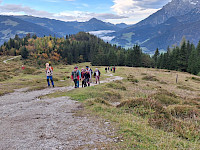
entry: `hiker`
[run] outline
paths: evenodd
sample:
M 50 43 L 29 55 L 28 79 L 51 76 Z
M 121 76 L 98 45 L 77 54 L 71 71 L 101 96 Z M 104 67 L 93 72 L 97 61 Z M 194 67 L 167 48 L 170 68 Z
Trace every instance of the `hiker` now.
M 111 73 L 112 71 L 112 67 L 110 67 Z
M 113 69 L 113 73 L 115 73 L 116 69 L 114 65 Z
M 74 82 L 75 86 L 75 88 L 77 88 L 77 84 L 79 79 L 79 73 L 76 66 L 75 68 L 74 66 L 74 71 L 72 71 L 71 78 Z
M 108 66 L 108 72 L 110 67 L 111 66 Z
M 25 68 L 25 66 L 23 64 L 21 68 L 22 68 L 23 71 Z
M 91 79 L 90 73 L 87 69 L 85 73 L 85 78 L 86 86 L 90 86 L 90 77 Z
M 101 74 L 99 70 L 98 71 L 97 67 L 94 73 L 94 75 L 96 79 L 96 85 L 97 83 L 98 81 L 100 85 L 100 74 Z
M 89 79 L 92 84 L 92 76 L 93 72 L 91 68 L 88 67 L 90 66 L 86 66 L 86 71 L 89 71 L 90 77 Z
M 83 69 L 82 67 L 81 73 L 82 87 L 82 88 L 87 86 L 86 83 L 86 77 L 85 79 L 86 73 L 86 69 Z
M 53 87 L 54 87 L 53 76 L 53 66 L 52 68 L 50 63 L 46 63 L 46 70 L 45 68 L 47 79 L 48 87 L 50 87 L 50 84 L 49 79 L 50 79 Z
M 81 81 L 81 73 L 78 69 L 78 66 L 76 66 L 79 76 L 79 77 Z M 79 88 L 79 80 L 77 80 L 77 88 Z
M 107 74 L 107 69 L 108 69 L 106 66 L 105 71 Z

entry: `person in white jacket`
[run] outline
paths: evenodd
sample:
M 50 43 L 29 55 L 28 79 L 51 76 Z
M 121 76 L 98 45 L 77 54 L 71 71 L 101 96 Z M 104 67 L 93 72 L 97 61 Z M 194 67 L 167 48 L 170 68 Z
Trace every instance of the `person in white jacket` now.
M 94 75 L 96 79 L 96 84 L 99 83 L 100 85 L 100 74 L 101 74 L 99 70 L 96 68 L 94 74 Z
M 49 79 L 50 79 L 53 87 L 54 87 L 53 76 L 53 67 L 50 65 L 52 64 L 46 63 L 46 69 L 45 70 L 47 78 L 48 87 L 50 87 L 50 84 Z

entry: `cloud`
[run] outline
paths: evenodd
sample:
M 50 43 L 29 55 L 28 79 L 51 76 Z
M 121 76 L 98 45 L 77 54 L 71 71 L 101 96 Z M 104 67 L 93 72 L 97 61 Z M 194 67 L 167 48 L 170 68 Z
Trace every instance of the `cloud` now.
M 113 0 L 114 4 L 111 8 L 115 13 L 119 15 L 128 16 L 129 20 L 130 23 L 132 19 L 132 23 L 135 23 L 143 19 L 144 19 L 153 13 L 155 13 L 157 11 L 168 2 L 172 0 L 161 0 L 163 1 L 157 0 Z
M 98 13 L 79 11 L 67 11 L 56 13 L 50 13 L 46 11 L 42 11 L 31 8 L 26 6 L 13 4 L 6 4 L 4 5 L 0 5 L 0 14 L 5 15 L 29 15 L 39 17 L 43 17 L 60 20 L 65 21 L 87 21 L 92 18 L 96 18 L 105 21 L 109 19 L 111 20 L 114 19 L 122 19 L 127 18 L 127 17 L 120 15 L 109 13 Z M 86 4 L 85 7 L 87 7 Z
M 81 21 L 86 21 L 92 18 L 95 18 L 105 21 L 108 19 L 120 19 L 127 18 L 127 17 L 114 14 L 110 13 L 94 13 L 90 12 L 76 11 L 64 11 L 66 12 L 61 12 L 57 14 L 54 14 L 55 17 L 65 21 L 72 21 L 76 20 Z
M 26 6 L 19 5 L 13 4 L 4 4 L 6 5 L 2 5 L 1 4 L 0 9 L 1 14 L 4 14 L 9 13 L 7 14 L 14 13 L 23 14 L 23 13 L 27 15 L 39 16 L 44 17 L 49 17 L 53 16 L 53 14 L 45 11 L 39 11 Z

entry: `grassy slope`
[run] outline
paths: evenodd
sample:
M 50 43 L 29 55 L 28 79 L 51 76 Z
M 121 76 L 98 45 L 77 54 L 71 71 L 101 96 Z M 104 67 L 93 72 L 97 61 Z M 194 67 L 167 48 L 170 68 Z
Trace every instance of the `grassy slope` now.
M 200 90 L 199 81 L 191 79 L 196 76 L 185 73 L 163 70 L 139 68 L 117 67 L 116 75 L 124 77 L 124 80 L 120 81 L 116 81 L 112 83 L 102 84 L 98 86 L 78 89 L 68 92 L 58 92 L 47 96 L 50 97 L 69 96 L 74 99 L 83 102 L 85 106 L 83 113 L 99 116 L 111 122 L 118 129 L 118 141 L 116 144 L 108 145 L 108 148 L 115 149 L 195 149 L 199 149 L 199 128 L 200 120 L 199 116 L 200 104 Z M 35 75 L 25 74 L 19 69 L 11 76 L 12 78 L 2 82 L 0 85 L 1 93 L 10 92 L 16 88 L 30 87 L 32 90 L 46 87 L 45 73 L 43 73 L 43 69 L 38 69 L 30 66 L 36 70 L 34 71 Z M 55 70 L 54 75 L 57 81 L 55 81 L 57 86 L 65 86 L 72 85 L 71 80 L 65 77 L 69 75 L 74 66 L 54 66 Z M 8 68 L 20 68 L 22 62 L 19 60 L 12 60 L 9 64 L 7 69 L 0 72 L 0 74 L 10 74 L 9 69 Z M 106 78 L 103 67 L 101 67 L 102 77 Z M 178 84 L 175 84 L 176 74 L 179 74 Z M 87 64 L 78 64 L 79 68 L 81 68 Z M 3 69 L 5 65 L 0 62 L 0 65 Z M 65 79 L 65 82 L 58 81 Z M 179 128 L 179 126 L 183 126 L 183 128 Z
M 123 141 L 111 146 L 111 148 L 122 149 L 199 149 L 200 145 L 199 143 L 200 107 L 200 88 L 198 80 L 193 80 L 192 77 L 199 78 L 187 73 L 182 73 L 173 71 L 152 69 L 139 68 L 117 67 L 116 75 L 124 77 L 124 80 L 111 83 L 103 84 L 98 86 L 74 90 L 69 92 L 51 94 L 50 97 L 69 96 L 74 99 L 83 102 L 85 105 L 85 113 L 88 114 L 100 116 L 114 123 L 119 130 L 118 135 Z M 176 75 L 179 75 L 178 82 L 176 85 Z M 115 107 L 117 103 L 119 107 Z

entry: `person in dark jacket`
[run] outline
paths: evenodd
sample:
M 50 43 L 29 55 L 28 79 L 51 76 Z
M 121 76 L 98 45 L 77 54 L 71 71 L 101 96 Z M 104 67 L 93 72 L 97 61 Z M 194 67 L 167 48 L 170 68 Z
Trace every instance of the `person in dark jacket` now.
M 90 86 L 90 77 L 91 79 L 90 72 L 88 71 L 86 71 L 85 76 L 86 85 L 89 86 Z
M 76 68 L 75 66 L 74 71 L 73 70 L 71 74 L 71 78 L 74 82 L 75 86 L 75 88 L 78 88 L 78 85 L 77 84 L 80 77 L 79 78 L 79 73 L 77 69 L 77 66 Z

